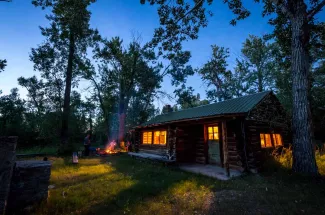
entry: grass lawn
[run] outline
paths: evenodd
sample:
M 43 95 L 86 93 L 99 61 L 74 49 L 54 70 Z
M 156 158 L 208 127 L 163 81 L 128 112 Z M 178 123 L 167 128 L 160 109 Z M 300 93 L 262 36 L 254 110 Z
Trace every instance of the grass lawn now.
M 325 182 L 321 179 L 313 179 L 295 176 L 291 175 L 287 172 L 270 173 L 262 175 L 249 175 L 227 181 L 220 181 L 206 177 L 183 172 L 173 167 L 165 167 L 160 164 L 154 164 L 134 159 L 124 155 L 101 158 L 80 159 L 77 165 L 71 164 L 70 158 L 49 158 L 53 162 L 50 185 L 55 185 L 55 189 L 50 189 L 48 201 L 41 204 L 33 213 L 40 214 L 147 214 L 153 215 L 162 214 L 284 214 L 320 214 L 325 213 Z

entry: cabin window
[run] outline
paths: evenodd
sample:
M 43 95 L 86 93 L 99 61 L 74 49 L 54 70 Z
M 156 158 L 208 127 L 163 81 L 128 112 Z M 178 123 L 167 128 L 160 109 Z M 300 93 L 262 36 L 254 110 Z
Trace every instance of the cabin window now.
M 158 145 L 165 144 L 166 144 L 167 134 L 167 132 L 165 131 L 155 131 L 154 134 L 154 144 L 160 144 Z
M 209 126 L 208 129 L 208 139 L 211 140 L 218 140 L 219 138 L 219 133 L 218 126 Z
M 272 147 L 271 139 L 271 135 L 269 134 L 262 134 L 264 133 L 260 134 L 260 139 L 261 147 L 263 148 L 267 148 Z
M 272 142 L 273 141 L 274 146 L 278 146 L 283 145 L 282 140 L 282 138 L 280 134 L 272 134 L 272 141 L 271 138 L 271 134 L 261 133 L 260 136 L 260 143 L 262 148 L 268 148 L 273 147 Z
M 280 134 L 273 134 L 273 138 L 274 146 L 279 146 L 283 145 L 282 140 L 282 138 Z
M 152 144 L 152 132 L 151 131 L 149 132 L 143 132 L 143 136 L 142 143 L 145 144 Z

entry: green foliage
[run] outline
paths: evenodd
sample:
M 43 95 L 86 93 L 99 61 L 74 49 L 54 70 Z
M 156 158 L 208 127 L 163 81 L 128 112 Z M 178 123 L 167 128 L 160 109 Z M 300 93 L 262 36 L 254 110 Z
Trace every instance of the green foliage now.
M 1 60 L 0 58 L 0 72 L 4 71 L 4 70 L 7 65 L 7 61 L 5 60 Z
M 292 155 L 292 149 L 290 148 L 283 148 L 283 151 L 282 149 L 281 154 L 277 155 L 274 156 L 275 160 L 281 165 L 279 166 L 288 170 L 291 169 L 292 165 L 293 158 Z M 319 169 L 319 173 L 322 175 L 325 175 L 325 158 L 324 149 L 320 149 L 316 151 L 316 159 L 317 165 Z M 324 142 L 323 145 L 325 144 Z
M 41 6 L 43 9 L 48 8 L 51 10 L 51 14 L 45 16 L 50 23 L 50 27 L 40 27 L 42 35 L 47 39 L 35 49 L 33 47 L 30 58 L 34 63 L 34 69 L 40 71 L 43 77 L 52 80 L 48 83 L 56 83 L 58 88 L 61 83 L 65 82 L 64 96 L 62 117 L 61 138 L 62 145 L 69 143 L 69 125 L 70 111 L 71 89 L 78 86 L 78 78 L 86 72 L 91 67 L 89 59 L 87 57 L 87 49 L 94 46 L 94 42 L 100 39 L 97 31 L 90 28 L 89 24 L 91 13 L 88 9 L 89 5 L 96 1 L 92 0 L 36 0 L 32 1 L 35 6 Z
M 203 66 L 198 72 L 201 76 L 203 81 L 207 84 L 208 87 L 213 86 L 213 89 L 207 91 L 207 95 L 210 100 L 215 101 L 221 101 L 226 100 L 232 98 L 232 95 L 230 87 L 232 83 L 232 72 L 227 69 L 228 64 L 227 59 L 229 56 L 229 49 L 222 47 L 217 46 L 212 44 L 212 56 L 210 60 L 205 64 Z
M 176 101 L 177 103 L 180 107 L 180 109 L 184 109 L 191 108 L 199 106 L 208 104 L 209 102 L 206 100 L 200 100 L 200 94 L 195 95 L 193 94 L 194 90 L 192 87 L 186 87 L 185 84 L 182 84 L 181 88 L 176 89 L 174 92 L 177 99 Z M 162 112 L 164 113 L 164 108 Z
M 244 43 L 241 51 L 243 57 L 242 61 L 237 60 L 238 65 L 237 68 L 237 72 L 243 74 L 243 78 L 242 82 L 246 83 L 246 92 L 251 93 L 262 92 L 267 90 L 271 90 L 275 88 L 274 80 L 276 76 L 275 74 L 277 69 L 276 57 L 279 56 L 277 46 L 276 48 L 276 43 L 269 43 L 264 39 L 250 34 Z

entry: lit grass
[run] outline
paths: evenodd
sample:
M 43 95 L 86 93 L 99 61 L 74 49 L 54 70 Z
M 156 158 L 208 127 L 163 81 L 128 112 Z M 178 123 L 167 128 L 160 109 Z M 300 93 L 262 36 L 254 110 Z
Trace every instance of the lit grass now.
M 302 213 L 309 214 L 325 213 L 324 203 L 325 183 L 319 179 L 303 178 L 284 173 L 274 173 L 266 175 L 251 175 L 224 182 L 218 180 L 183 172 L 174 167 L 165 167 L 159 164 L 154 164 L 133 159 L 125 155 L 102 158 L 80 159 L 78 165 L 73 165 L 70 158 L 49 158 L 53 163 L 50 183 L 56 187 L 50 190 L 48 201 L 41 204 L 33 213 L 38 214 L 149 214 L 153 215 L 166 214 L 298 214 Z

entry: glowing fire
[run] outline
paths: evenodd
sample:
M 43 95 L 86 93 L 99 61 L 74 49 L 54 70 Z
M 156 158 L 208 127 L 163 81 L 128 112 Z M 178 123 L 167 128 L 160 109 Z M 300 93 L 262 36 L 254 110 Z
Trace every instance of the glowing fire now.
M 119 151 L 121 150 L 117 149 L 117 144 L 114 140 L 110 142 L 109 142 L 104 149 L 102 149 L 98 148 L 97 150 L 97 154 L 101 156 L 104 156 L 110 154 L 115 154 L 121 152 Z
M 115 141 L 111 141 L 107 146 L 105 150 L 106 153 L 109 154 L 117 153 L 117 151 L 115 149 L 116 145 L 117 145 Z

